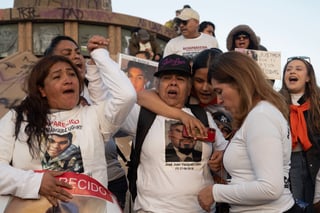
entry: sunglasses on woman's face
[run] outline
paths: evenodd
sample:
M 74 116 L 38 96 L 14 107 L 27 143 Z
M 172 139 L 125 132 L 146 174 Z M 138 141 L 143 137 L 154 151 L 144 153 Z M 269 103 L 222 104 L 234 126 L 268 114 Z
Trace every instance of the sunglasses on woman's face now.
M 239 34 L 241 35 L 237 35 L 235 38 L 236 40 L 249 39 L 249 36 L 244 34 Z

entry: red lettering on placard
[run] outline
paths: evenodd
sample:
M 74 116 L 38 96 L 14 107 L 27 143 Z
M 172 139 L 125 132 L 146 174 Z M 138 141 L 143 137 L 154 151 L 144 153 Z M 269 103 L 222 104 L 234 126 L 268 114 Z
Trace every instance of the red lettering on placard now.
M 112 193 L 100 183 L 96 180 L 91 177 L 84 174 L 75 173 L 71 172 L 66 172 L 61 175 L 62 176 L 57 176 L 56 178 L 69 184 L 73 186 L 73 189 L 64 189 L 75 195 L 82 195 L 91 196 L 104 199 L 105 200 L 113 203 L 114 202 L 112 198 Z M 38 171 L 35 172 L 45 172 L 42 170 Z

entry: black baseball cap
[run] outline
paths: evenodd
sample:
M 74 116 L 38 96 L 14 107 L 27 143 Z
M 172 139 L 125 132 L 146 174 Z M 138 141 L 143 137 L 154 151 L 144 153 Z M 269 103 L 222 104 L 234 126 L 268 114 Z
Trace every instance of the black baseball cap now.
M 154 73 L 154 76 L 159 77 L 160 77 L 165 74 L 176 74 L 186 76 L 190 78 L 192 73 L 190 64 L 188 59 L 180 55 L 175 54 L 171 54 L 161 59 L 158 65 L 158 71 Z

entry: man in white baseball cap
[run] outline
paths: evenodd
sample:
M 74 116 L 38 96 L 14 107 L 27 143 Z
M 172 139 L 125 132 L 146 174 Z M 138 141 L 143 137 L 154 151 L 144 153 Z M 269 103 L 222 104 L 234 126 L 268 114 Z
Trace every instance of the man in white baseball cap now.
M 164 49 L 164 57 L 168 55 L 175 54 L 181 55 L 187 58 L 191 63 L 195 56 L 200 52 L 205 49 L 214 48 L 218 48 L 218 43 L 216 39 L 212 36 L 198 32 L 200 17 L 198 12 L 191 8 L 184 8 L 179 15 L 176 16 L 174 20 L 179 29 L 180 35 L 170 40 L 166 45 Z
M 176 19 L 180 19 L 181 20 L 186 21 L 190 19 L 194 19 L 199 21 L 200 20 L 200 16 L 199 16 L 198 12 L 197 12 L 191 8 L 186 8 L 181 11 L 180 15 L 177 16 Z

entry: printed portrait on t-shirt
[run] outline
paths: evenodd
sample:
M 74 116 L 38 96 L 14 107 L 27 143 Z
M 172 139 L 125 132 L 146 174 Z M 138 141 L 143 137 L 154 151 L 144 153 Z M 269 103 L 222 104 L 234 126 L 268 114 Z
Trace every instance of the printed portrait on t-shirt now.
M 200 162 L 202 157 L 202 152 L 201 150 L 202 146 L 201 142 L 200 142 L 196 140 L 191 137 L 187 137 L 183 136 L 184 126 L 180 121 L 176 121 L 174 122 L 166 122 L 167 137 L 166 138 L 165 161 L 168 162 Z
M 79 173 L 84 173 L 82 158 L 80 148 L 72 143 L 73 134 L 71 132 L 67 132 L 62 134 L 58 133 L 54 133 L 50 134 L 46 142 L 45 152 L 42 161 L 41 160 L 43 169 L 58 171 L 71 171 Z

